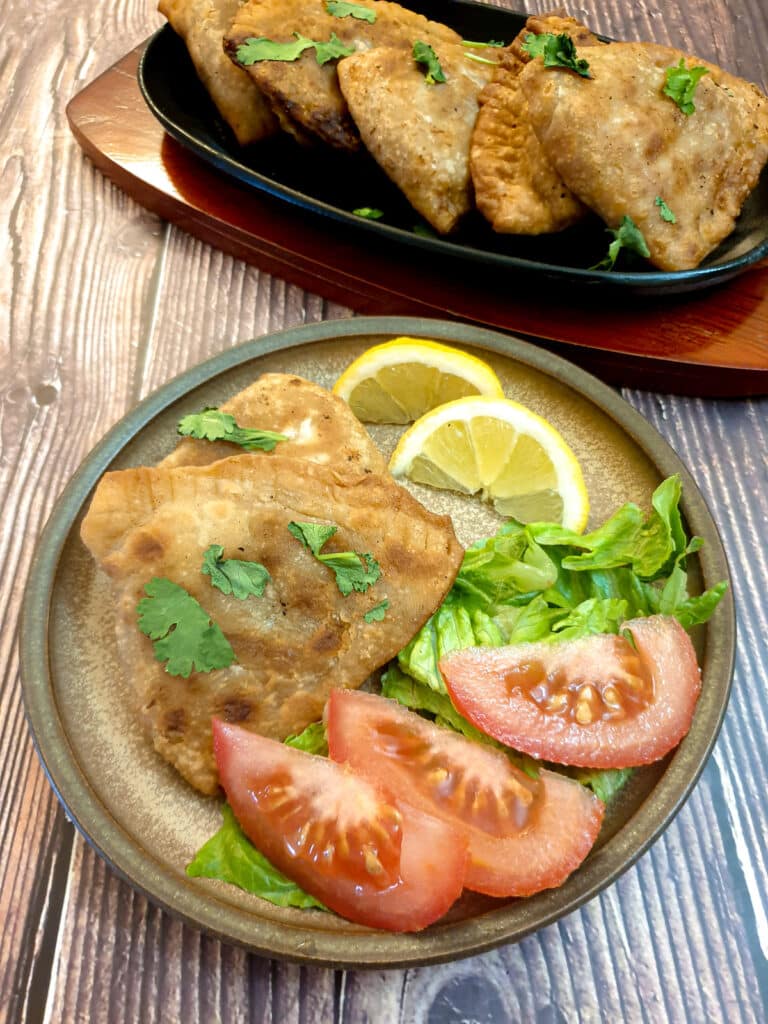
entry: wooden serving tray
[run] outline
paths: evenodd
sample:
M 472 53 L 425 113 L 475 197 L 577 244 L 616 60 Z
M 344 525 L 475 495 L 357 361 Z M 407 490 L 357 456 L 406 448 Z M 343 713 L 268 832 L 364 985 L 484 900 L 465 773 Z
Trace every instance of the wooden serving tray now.
M 728 397 L 768 394 L 768 260 L 722 285 L 704 291 L 672 296 L 637 296 L 606 289 L 560 290 L 550 282 L 534 285 L 529 277 L 516 278 L 449 259 L 426 261 L 420 252 L 387 243 L 372 247 L 369 236 L 309 213 L 282 200 L 261 194 L 209 167 L 169 137 L 145 105 L 135 76 L 143 45 L 134 49 L 73 98 L 67 109 L 70 126 L 79 144 L 98 168 L 142 205 L 209 243 L 264 270 L 361 313 L 451 317 L 521 335 L 568 358 L 614 384 L 681 394 Z

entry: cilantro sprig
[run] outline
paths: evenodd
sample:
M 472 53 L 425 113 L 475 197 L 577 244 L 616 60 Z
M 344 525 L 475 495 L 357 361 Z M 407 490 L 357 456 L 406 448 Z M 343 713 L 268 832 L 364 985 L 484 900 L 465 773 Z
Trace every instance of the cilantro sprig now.
M 625 215 L 618 229 L 607 229 L 609 233 L 613 235 L 613 240 L 610 244 L 605 258 L 589 269 L 594 270 L 613 270 L 620 251 L 625 249 L 646 258 L 651 255 L 644 237 L 640 230 L 629 216 Z
M 265 588 L 271 577 L 266 567 L 257 562 L 238 559 L 223 559 L 224 547 L 212 543 L 204 553 L 201 572 L 210 577 L 212 585 L 226 595 L 232 595 L 241 601 L 250 596 L 263 596 Z
M 278 442 L 288 440 L 287 436 L 276 432 L 251 428 L 243 428 L 238 425 L 234 417 L 215 408 L 207 408 L 200 413 L 188 415 L 182 418 L 177 428 L 180 435 L 211 441 L 222 440 L 236 444 L 249 451 L 261 450 L 271 452 Z
M 348 551 L 344 552 L 322 553 L 323 546 L 337 531 L 339 527 L 307 522 L 291 522 L 287 525 L 289 532 L 307 548 L 316 559 L 333 570 L 339 591 L 345 596 L 355 591 L 363 593 L 381 577 L 380 566 L 371 554 Z
M 575 45 L 572 38 L 565 33 L 557 35 L 550 33 L 545 33 L 538 35 L 529 32 L 522 45 L 522 49 L 533 58 L 541 56 L 545 67 L 559 67 L 569 69 L 586 78 L 591 78 L 588 61 L 578 57 Z
M 368 207 L 358 207 L 352 211 L 355 215 L 365 219 L 376 220 L 383 218 L 384 212 L 378 208 Z
M 446 82 L 446 78 L 439 60 L 432 46 L 422 41 L 415 41 L 412 48 L 412 55 L 415 62 L 421 66 L 425 74 L 425 82 L 430 85 Z
M 662 92 L 673 100 L 687 117 L 696 112 L 693 97 L 700 78 L 709 72 L 707 68 L 700 66 L 688 68 L 685 63 L 685 59 L 681 57 L 678 65 L 669 67 L 665 71 L 665 83 Z
M 166 671 L 171 675 L 188 678 L 192 671 L 205 672 L 227 667 L 236 660 L 233 649 L 218 625 L 214 623 L 198 602 L 181 586 L 164 577 L 155 577 L 144 586 L 145 597 L 137 603 L 138 626 L 141 631 L 152 640 L 156 659 L 166 662 Z
M 363 617 L 366 623 L 370 624 L 374 622 L 383 621 L 389 607 L 389 603 L 388 599 L 384 599 L 365 613 Z
M 295 41 L 281 42 L 264 37 L 248 37 L 236 49 L 235 56 L 236 62 L 246 67 L 262 61 L 292 62 L 298 59 L 304 51 L 311 48 L 315 49 L 317 63 L 323 65 L 331 60 L 351 55 L 354 51 L 354 46 L 347 46 L 332 32 L 329 41 L 316 41 L 294 32 Z
M 668 223 L 675 224 L 677 219 L 673 212 L 661 196 L 656 196 L 654 202 L 659 209 L 659 214 L 662 220 Z
M 343 0 L 326 0 L 325 7 L 327 12 L 333 16 L 339 18 L 350 17 L 373 24 L 376 20 L 377 16 L 375 10 L 364 6 Z

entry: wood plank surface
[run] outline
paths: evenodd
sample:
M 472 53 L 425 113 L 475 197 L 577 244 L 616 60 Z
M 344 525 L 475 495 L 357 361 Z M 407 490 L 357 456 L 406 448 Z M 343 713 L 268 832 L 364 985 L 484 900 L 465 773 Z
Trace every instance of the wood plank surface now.
M 303 1022 L 401 1022 L 405 1024 L 604 1021 L 761 1022 L 768 1012 L 768 703 L 765 698 L 768 558 L 764 541 L 768 512 L 768 400 L 714 401 L 627 390 L 624 395 L 669 440 L 692 471 L 722 532 L 734 579 L 739 635 L 734 694 L 716 750 L 689 802 L 657 844 L 613 886 L 572 915 L 518 943 L 454 964 L 392 972 L 342 972 L 293 966 L 252 956 L 202 935 L 151 905 L 112 873 L 67 823 L 42 773 L 23 718 L 15 638 L 23 590 L 37 535 L 53 503 L 82 457 L 115 421 L 143 395 L 201 358 L 253 336 L 295 324 L 350 315 L 349 311 L 227 256 L 142 210 L 92 168 L 67 129 L 65 102 L 162 23 L 149 0 L 117 0 L 110 5 L 68 0 L 65 12 L 36 0 L 6 0 L 0 7 L 0 218 L 0 500 L 0 610 L 0 758 L 0 1020 L 11 1022 Z M 606 35 L 672 42 L 767 86 L 768 18 L 763 0 L 694 0 L 684 5 L 587 0 L 572 10 Z

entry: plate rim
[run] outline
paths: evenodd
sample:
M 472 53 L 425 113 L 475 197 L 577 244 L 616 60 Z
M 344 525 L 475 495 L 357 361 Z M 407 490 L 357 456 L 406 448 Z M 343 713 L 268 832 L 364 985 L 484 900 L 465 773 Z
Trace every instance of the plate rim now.
M 148 82 L 147 68 L 157 48 L 177 41 L 185 46 L 170 24 L 166 22 L 146 40 L 139 58 L 136 75 L 140 92 L 151 113 L 174 140 L 220 172 L 279 200 L 342 224 L 353 230 L 385 239 L 389 242 L 454 260 L 465 261 L 471 266 L 492 268 L 498 271 L 517 271 L 571 283 L 575 286 L 617 287 L 652 294 L 684 293 L 724 282 L 748 269 L 768 255 L 768 236 L 747 252 L 718 264 L 701 266 L 681 271 L 664 271 L 657 269 L 641 271 L 612 271 L 566 266 L 483 250 L 470 245 L 460 245 L 439 236 L 426 238 L 396 226 L 356 216 L 351 212 L 303 193 L 249 167 L 221 146 L 213 146 L 176 122 L 158 101 Z M 509 15 L 524 19 L 526 13 L 467 0 L 448 0 L 454 6 L 488 10 L 494 14 Z M 755 188 L 759 188 L 766 175 L 765 168 Z
M 66 813 L 81 834 L 118 875 L 153 902 L 198 929 L 258 954 L 310 965 L 352 969 L 408 967 L 443 962 L 477 954 L 520 939 L 574 911 L 617 880 L 660 837 L 691 794 L 719 735 L 732 687 L 736 639 L 735 611 L 728 563 L 716 523 L 686 466 L 656 428 L 610 387 L 568 361 L 517 338 L 493 330 L 445 320 L 383 316 L 327 320 L 291 328 L 246 341 L 197 364 L 163 384 L 125 414 L 87 454 L 54 505 L 39 541 L 26 584 L 20 626 L 21 690 L 30 733 L 47 778 Z M 627 433 L 664 477 L 678 471 L 683 481 L 682 509 L 691 529 L 706 538 L 699 559 L 704 580 L 726 579 L 730 587 L 718 610 L 719 630 L 714 644 L 708 639 L 701 670 L 724 682 L 721 696 L 709 715 L 703 742 L 693 730 L 675 753 L 652 793 L 636 812 L 566 883 L 573 892 L 564 904 L 558 898 L 564 887 L 527 898 L 524 905 L 540 910 L 522 927 L 510 927 L 510 909 L 519 903 L 506 904 L 478 916 L 409 935 L 372 931 L 329 933 L 253 916 L 248 910 L 218 901 L 208 889 L 196 887 L 147 852 L 113 817 L 80 768 L 58 710 L 48 649 L 51 602 L 60 558 L 73 526 L 100 476 L 128 443 L 165 409 L 193 389 L 262 355 L 309 344 L 362 335 L 420 336 L 494 352 L 550 376 L 597 406 Z M 673 778 L 672 769 L 684 759 L 690 760 L 682 785 Z M 628 833 L 649 822 L 642 839 L 632 841 Z M 618 853 L 618 862 L 605 869 L 604 858 Z

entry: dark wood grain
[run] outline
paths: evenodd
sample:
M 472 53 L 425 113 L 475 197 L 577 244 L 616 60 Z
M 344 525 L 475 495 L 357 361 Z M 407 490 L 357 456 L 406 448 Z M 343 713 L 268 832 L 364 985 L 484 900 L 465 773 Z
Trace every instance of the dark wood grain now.
M 75 137 L 96 166 L 147 208 L 219 249 L 363 313 L 454 317 L 540 339 L 611 382 L 703 395 L 765 394 L 768 390 L 768 267 L 758 267 L 724 284 L 688 296 L 631 296 L 616 291 L 566 290 L 564 286 L 426 253 L 372 237 L 260 193 L 215 170 L 166 135 L 145 104 L 135 78 L 141 48 L 136 49 L 90 85 L 68 104 L 68 117 Z M 558 301 L 553 304 L 547 291 L 557 289 Z
M 733 698 L 719 742 L 694 794 L 662 839 L 617 883 L 575 914 L 517 944 L 459 963 L 408 971 L 338 973 L 269 962 L 207 938 L 153 907 L 112 874 L 64 820 L 33 752 L 21 706 L 14 638 L 26 574 L 42 522 L 82 456 L 136 400 L 187 366 L 240 340 L 301 322 L 350 315 L 350 311 L 227 254 L 150 215 L 94 169 L 68 131 L 64 104 L 161 24 L 147 0 L 117 0 L 112 5 L 68 0 L 65 16 L 38 0 L 7 0 L 1 5 L 0 212 L 0 495 L 3 511 L 0 526 L 0 757 L 0 1021 L 31 1022 L 308 1022 L 433 1024 L 477 1022 L 763 1022 L 768 1001 L 768 742 L 765 524 L 768 520 L 768 401 L 717 401 L 671 397 L 662 384 L 656 393 L 627 390 L 625 395 L 677 449 L 709 501 L 731 561 L 740 636 Z M 767 85 L 768 21 L 763 1 L 694 0 L 686 5 L 588 0 L 574 11 L 607 35 L 670 41 Z

